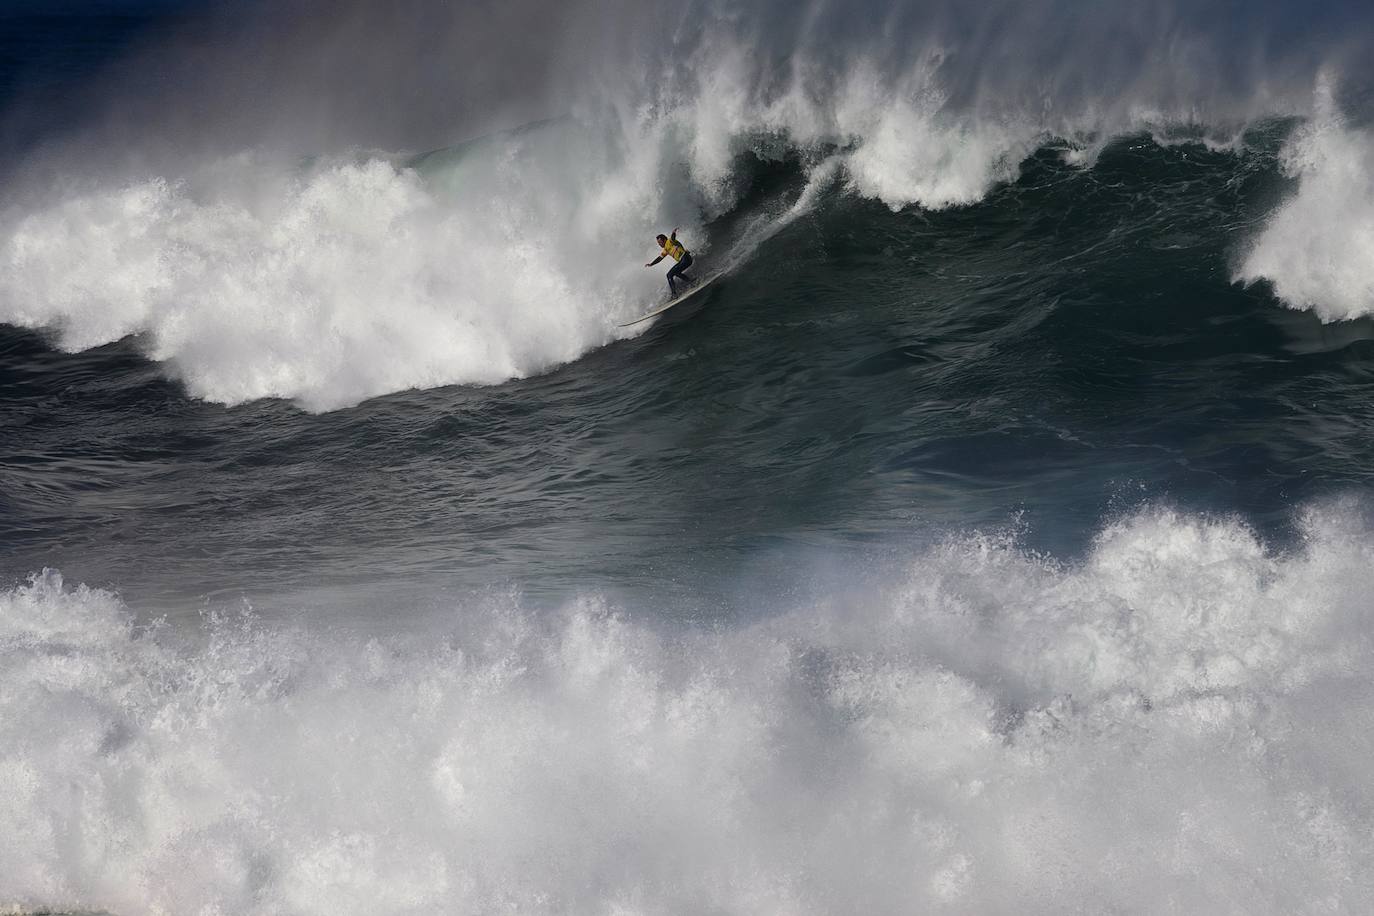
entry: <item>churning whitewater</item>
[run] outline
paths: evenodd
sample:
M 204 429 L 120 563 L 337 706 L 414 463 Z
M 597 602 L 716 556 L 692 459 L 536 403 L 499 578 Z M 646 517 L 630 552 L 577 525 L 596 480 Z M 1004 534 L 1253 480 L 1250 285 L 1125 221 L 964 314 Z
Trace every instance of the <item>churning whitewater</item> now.
M 194 648 L 179 648 L 166 629 L 137 626 L 112 594 L 67 586 L 51 571 L 4 596 L 5 873 L 18 900 L 155 912 L 484 912 L 500 908 L 573 911 L 893 911 L 1062 912 L 1066 898 L 1083 911 L 1320 911 L 1350 908 L 1373 892 L 1367 808 L 1374 658 L 1367 596 L 1374 583 L 1370 529 L 1341 506 L 1309 515 L 1303 551 L 1276 556 L 1243 526 L 1148 512 L 1105 529 L 1082 564 L 1066 569 L 994 539 L 956 539 L 910 558 L 900 575 L 847 596 L 814 599 L 771 620 L 720 632 L 663 633 L 590 596 L 549 615 L 532 615 L 513 595 L 455 613 L 436 634 L 360 640 L 263 628 L 248 617 L 209 617 Z
M 1361 913 L 1374 892 L 1374 502 L 1374 108 L 1374 17 L 1362 4 L 1220 3 L 947 2 L 594 4 L 246 4 L 113 0 L 0 13 L 0 574 L 0 911 L 132 914 L 708 913 Z M 668 294 L 655 236 L 675 227 L 713 285 L 656 320 L 622 329 Z

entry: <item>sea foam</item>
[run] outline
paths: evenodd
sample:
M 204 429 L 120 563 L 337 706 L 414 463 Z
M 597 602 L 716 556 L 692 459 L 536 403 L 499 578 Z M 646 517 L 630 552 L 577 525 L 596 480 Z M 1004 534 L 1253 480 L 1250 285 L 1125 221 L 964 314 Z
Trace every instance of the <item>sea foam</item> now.
M 517 596 L 485 597 L 418 631 L 381 637 L 293 630 L 233 615 L 208 618 L 200 630 L 140 625 L 116 597 L 44 574 L 0 597 L 0 906 L 104 908 L 116 913 L 682 912 L 1064 912 L 1358 912 L 1374 893 L 1370 759 L 1374 712 L 1369 594 L 1374 590 L 1374 532 L 1359 508 L 1332 504 L 1306 513 L 1297 551 L 1270 550 L 1242 522 L 1147 510 L 1105 526 L 1082 561 L 1065 566 L 995 537 L 956 537 L 876 576 L 722 630 L 664 629 L 592 595 L 546 617 L 523 609 Z
M 1297 191 L 1268 220 L 1239 267 L 1237 279 L 1249 284 L 1267 278 L 1280 299 L 1292 307 L 1313 311 L 1324 321 L 1346 320 L 1374 314 L 1374 133 L 1348 124 L 1335 103 L 1332 84 L 1326 80 L 1319 86 L 1316 116 L 1296 131 L 1283 150 L 1283 169 L 1298 181 Z
M 59 346 L 73 351 L 140 334 L 150 358 L 166 361 L 193 395 L 229 404 L 265 397 L 294 398 L 310 409 L 328 409 L 404 388 L 493 383 L 545 370 L 610 340 L 613 317 L 625 316 L 653 297 L 661 280 L 638 268 L 653 239 L 654 197 L 631 169 L 596 177 L 594 193 L 568 193 L 565 175 L 527 160 L 554 157 L 546 146 L 564 142 L 544 132 L 545 150 L 517 137 L 428 180 L 414 169 L 379 157 L 323 161 L 290 170 L 248 155 L 213 163 L 179 178 L 153 177 L 113 187 L 97 184 L 62 191 L 7 218 L 0 233 L 0 321 L 54 330 Z

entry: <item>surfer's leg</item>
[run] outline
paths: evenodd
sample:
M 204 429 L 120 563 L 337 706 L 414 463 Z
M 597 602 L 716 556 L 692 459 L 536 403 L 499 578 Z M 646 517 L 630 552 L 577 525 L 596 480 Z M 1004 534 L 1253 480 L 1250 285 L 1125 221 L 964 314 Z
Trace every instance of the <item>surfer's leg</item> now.
M 668 273 L 668 278 L 671 292 L 674 298 L 677 294 L 673 282 L 674 278 L 682 280 L 689 286 L 695 284 L 695 279 L 686 275 L 685 271 L 692 266 L 692 258 L 690 254 L 686 254 L 681 260 L 673 266 Z
M 674 282 L 675 278 L 680 276 L 685 267 L 684 263 L 680 261 L 674 264 L 667 274 L 667 279 L 669 286 L 671 296 L 676 297 L 676 290 Z

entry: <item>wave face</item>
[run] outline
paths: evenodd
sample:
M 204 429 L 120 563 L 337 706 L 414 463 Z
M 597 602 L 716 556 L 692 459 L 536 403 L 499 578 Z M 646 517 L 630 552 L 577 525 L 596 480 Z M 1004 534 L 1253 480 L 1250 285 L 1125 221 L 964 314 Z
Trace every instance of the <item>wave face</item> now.
M 999 540 L 959 539 L 911 557 L 892 580 L 801 605 L 767 623 L 716 633 L 666 631 L 587 598 L 552 616 L 528 614 L 514 598 L 462 609 L 425 638 L 356 639 L 267 628 L 248 619 L 211 618 L 193 647 L 179 647 L 165 630 L 135 627 L 116 598 L 45 575 L 3 596 L 0 846 L 9 900 L 141 912 L 421 913 L 442 910 L 820 912 L 1062 912 L 1065 899 L 1090 910 L 1295 912 L 1356 911 L 1374 890 L 1368 836 L 1374 648 L 1370 641 L 1371 531 L 1359 513 L 1335 505 L 1306 516 L 1302 551 L 1276 555 L 1242 525 L 1155 511 L 1128 517 L 1101 532 L 1082 564 L 1064 568 Z

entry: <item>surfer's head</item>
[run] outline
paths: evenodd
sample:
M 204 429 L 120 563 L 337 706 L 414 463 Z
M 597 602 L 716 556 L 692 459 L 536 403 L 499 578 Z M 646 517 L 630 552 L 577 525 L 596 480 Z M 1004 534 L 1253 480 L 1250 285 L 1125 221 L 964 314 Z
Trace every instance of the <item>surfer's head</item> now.
M 667 236 L 660 234 L 656 236 L 656 241 L 662 246 L 667 240 Z

